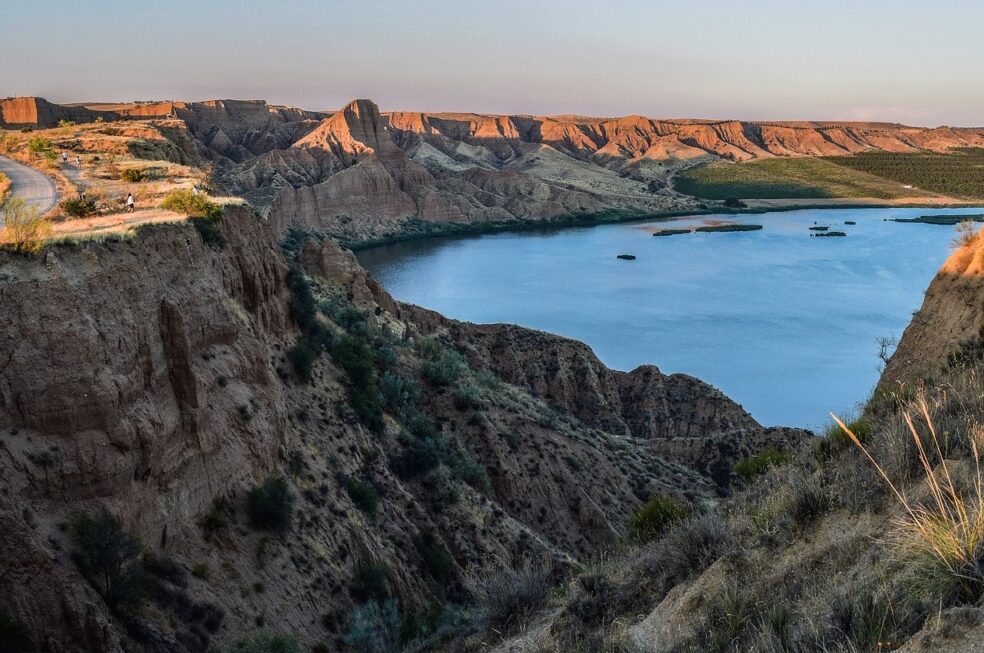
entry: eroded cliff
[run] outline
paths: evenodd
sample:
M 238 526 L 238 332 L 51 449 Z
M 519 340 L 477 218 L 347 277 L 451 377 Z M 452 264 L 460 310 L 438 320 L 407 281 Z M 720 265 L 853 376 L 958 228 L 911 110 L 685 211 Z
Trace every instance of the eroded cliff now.
M 740 437 L 736 452 L 764 447 L 763 431 L 739 406 L 693 378 L 664 376 L 654 368 L 612 373 L 580 343 L 513 327 L 468 325 L 393 300 L 334 241 L 306 242 L 292 273 L 268 226 L 248 209 L 229 207 L 219 223 L 226 244 L 209 246 L 189 223 L 143 228 L 131 239 L 49 247 L 39 259 L 0 254 L 0 523 L 5 554 L 0 562 L 0 610 L 26 627 L 43 651 L 197 650 L 271 624 L 304 640 L 342 648 L 353 610 L 376 592 L 395 598 L 406 616 L 468 600 L 467 569 L 491 565 L 511 566 L 530 556 L 549 559 L 561 570 L 618 540 L 630 514 L 654 493 L 697 504 L 714 499 L 730 481 L 695 464 L 694 448 L 661 451 L 656 442 Z M 141 543 L 144 560 L 127 560 L 147 577 L 142 609 L 110 607 L 75 562 L 77 515 L 114 514 Z M 282 477 L 294 499 L 292 528 L 281 534 L 254 528 L 246 497 L 260 482 Z M 303 376 L 297 362 L 315 324 L 322 340 Z

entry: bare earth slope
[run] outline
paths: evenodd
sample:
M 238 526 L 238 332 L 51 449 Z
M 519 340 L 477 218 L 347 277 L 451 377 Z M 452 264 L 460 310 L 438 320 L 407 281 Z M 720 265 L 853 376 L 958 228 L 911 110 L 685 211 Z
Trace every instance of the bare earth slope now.
M 371 100 L 358 100 L 332 114 L 238 100 L 56 106 L 39 98 L 0 99 L 0 126 L 52 126 L 58 120 L 182 119 L 216 165 L 216 178 L 229 190 L 247 199 L 282 234 L 293 228 L 326 234 L 352 243 L 449 230 L 450 225 L 519 225 L 534 221 L 593 220 L 698 209 L 700 201 L 672 191 L 672 176 L 682 168 L 717 160 L 744 161 L 776 157 L 849 155 L 868 151 L 913 152 L 984 146 L 984 130 L 941 127 L 931 129 L 884 123 L 786 122 L 663 120 L 637 116 L 614 118 L 410 112 L 381 113 Z
M 389 406 L 377 430 L 364 425 L 353 402 L 353 380 L 328 354 L 316 356 L 309 384 L 294 375 L 287 353 L 300 337 L 287 280 L 288 266 L 268 226 L 247 209 L 227 207 L 220 223 L 225 245 L 209 247 L 190 224 L 144 227 L 130 240 L 51 247 L 38 259 L 0 254 L 0 537 L 2 544 L 0 610 L 26 627 L 42 651 L 197 651 L 251 632 L 264 621 L 310 645 L 322 641 L 341 651 L 354 608 L 366 599 L 365 569 L 382 569 L 382 589 L 410 614 L 465 599 L 464 568 L 493 561 L 506 567 L 527 556 L 547 557 L 563 568 L 616 541 L 633 511 L 653 492 L 699 502 L 711 500 L 732 481 L 705 474 L 690 458 L 655 446 L 675 438 L 732 440 L 727 467 L 741 451 L 756 451 L 776 440 L 735 404 L 695 378 L 665 376 L 652 367 L 625 374 L 607 370 L 583 344 L 514 327 L 484 327 L 449 321 L 432 312 L 396 303 L 333 241 L 305 244 L 300 261 L 316 296 L 336 308 L 315 318 L 337 337 L 365 338 L 389 371 L 417 387 L 412 424 Z M 152 559 L 168 559 L 169 573 L 145 561 L 148 589 L 142 609 L 110 608 L 79 572 L 69 524 L 77 514 L 104 511 L 118 516 Z M 295 499 L 293 528 L 283 536 L 250 528 L 245 495 L 257 482 L 283 475 Z M 476 394 L 463 403 L 455 389 L 423 380 L 428 357 L 457 350 L 467 362 L 456 385 L 474 386 Z M 444 462 L 431 468 L 413 458 L 414 437 L 442 443 Z M 367 486 L 379 499 L 370 510 Z M 784 443 L 804 437 L 789 431 Z

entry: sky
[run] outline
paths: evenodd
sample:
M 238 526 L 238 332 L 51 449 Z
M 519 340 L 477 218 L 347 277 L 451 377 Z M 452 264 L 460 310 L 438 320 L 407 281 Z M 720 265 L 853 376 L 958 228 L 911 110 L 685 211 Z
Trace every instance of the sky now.
M 335 109 L 356 98 L 373 98 L 383 110 L 460 111 L 503 113 L 758 119 L 879 120 L 919 125 L 984 126 L 984 4 L 978 0 L 813 0 L 676 1 L 652 0 L 481 0 L 165 0 L 150 3 L 114 0 L 0 0 L 0 96 L 39 95 L 56 102 L 234 98 L 260 99 L 318 110 Z

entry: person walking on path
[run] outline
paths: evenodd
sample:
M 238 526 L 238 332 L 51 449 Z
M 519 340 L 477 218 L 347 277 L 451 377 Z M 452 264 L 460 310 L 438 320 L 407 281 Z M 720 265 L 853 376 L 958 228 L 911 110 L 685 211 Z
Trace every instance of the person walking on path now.
M 135 204 L 135 201 L 132 193 L 128 193 L 125 203 L 126 207 L 126 212 L 129 213 L 133 212 Z
M 63 151 L 62 156 L 63 164 L 66 165 L 68 164 L 68 156 L 67 152 Z
M 78 170 L 81 172 L 82 166 L 82 161 L 80 157 L 81 156 L 76 156 L 76 162 Z

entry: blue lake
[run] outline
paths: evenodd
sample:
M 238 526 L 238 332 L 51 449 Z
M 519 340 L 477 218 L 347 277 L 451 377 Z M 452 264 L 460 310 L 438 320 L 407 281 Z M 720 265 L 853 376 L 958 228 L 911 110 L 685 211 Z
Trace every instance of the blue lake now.
M 884 219 L 933 214 L 980 213 L 980 209 L 822 209 L 740 216 L 716 215 L 652 222 L 414 241 L 359 252 L 359 259 L 397 299 L 434 309 L 450 317 L 475 322 L 509 322 L 584 340 L 608 366 L 625 371 L 649 362 L 665 372 L 692 374 L 720 388 L 764 424 L 823 428 L 829 412 L 849 415 L 871 392 L 879 374 L 878 337 L 901 336 L 933 276 L 948 255 L 955 233 L 953 227 L 889 222 Z M 651 236 L 653 229 L 689 227 L 718 221 L 762 224 L 762 231 Z M 847 232 L 847 237 L 811 238 L 814 223 Z M 623 253 L 637 256 L 633 262 L 615 259 Z

